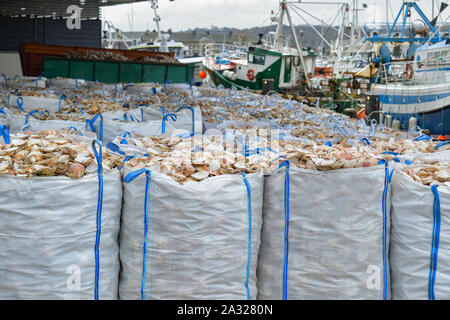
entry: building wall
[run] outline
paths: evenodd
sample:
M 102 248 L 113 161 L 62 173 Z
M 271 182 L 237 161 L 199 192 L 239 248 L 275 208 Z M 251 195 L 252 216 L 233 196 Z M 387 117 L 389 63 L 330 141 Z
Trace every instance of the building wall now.
M 25 42 L 41 44 L 77 46 L 94 47 L 101 47 L 101 20 L 81 20 L 81 30 L 68 30 L 65 19 L 39 18 L 34 19 L 26 17 L 15 18 L 4 16 L 0 16 L 0 51 L 18 51 L 20 42 Z

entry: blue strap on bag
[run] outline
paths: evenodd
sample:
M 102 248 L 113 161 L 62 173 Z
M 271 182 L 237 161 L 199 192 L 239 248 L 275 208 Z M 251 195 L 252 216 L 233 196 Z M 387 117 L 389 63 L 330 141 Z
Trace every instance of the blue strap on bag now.
M 286 167 L 285 179 L 284 184 L 284 204 L 285 218 L 284 241 L 284 251 L 283 274 L 283 301 L 288 299 L 287 295 L 288 283 L 288 271 L 289 249 L 289 231 L 290 211 L 289 213 L 290 207 L 290 199 L 289 201 L 290 193 L 290 180 L 289 176 L 290 164 L 287 157 L 283 156 L 279 158 L 285 158 L 285 161 L 280 164 L 279 169 Z
M 139 176 L 144 173 L 146 174 L 146 187 L 145 191 L 144 214 L 144 234 L 143 257 L 143 267 L 142 271 L 141 290 L 141 296 L 142 300 L 145 300 L 145 293 L 146 271 L 146 266 L 147 246 L 148 224 L 148 204 L 150 187 L 151 179 L 151 170 L 145 168 L 129 173 L 124 179 L 124 183 L 130 183 Z
M 4 125 L 0 125 L 0 133 L 3 138 L 5 144 L 10 144 L 10 135 L 8 127 Z
M 100 117 L 99 137 L 100 141 L 104 142 L 103 141 L 103 116 L 100 114 L 98 114 L 91 119 L 92 120 L 87 119 L 86 122 L 86 131 L 90 129 L 92 132 L 96 133 L 96 129 L 94 125 L 98 118 L 99 119 Z
M 21 130 L 21 131 L 25 131 L 28 126 L 29 128 L 29 117 L 31 116 L 35 118 L 36 119 L 41 120 L 34 114 L 39 113 L 42 117 L 43 115 L 43 113 L 39 110 L 34 110 L 30 112 L 25 116 L 25 120 L 24 125 Z
M 80 102 L 78 100 L 73 102 L 73 106 L 77 108 L 80 112 L 82 114 L 84 114 L 84 112 Z
M 16 100 L 17 106 L 22 113 L 23 111 L 23 106 L 24 102 L 22 97 L 18 97 Z
M 433 213 L 433 228 L 432 245 L 430 257 L 430 265 L 428 287 L 428 300 L 435 300 L 435 284 L 436 278 L 438 257 L 440 236 L 441 222 L 440 205 L 440 201 L 438 187 L 434 184 L 431 189 L 434 196 Z
M 450 144 L 450 139 L 449 141 L 445 141 L 440 143 L 436 145 L 435 150 L 437 150 L 444 146 L 445 145 Z
M 96 237 L 94 249 L 95 257 L 95 276 L 94 297 L 95 301 L 99 299 L 99 288 L 100 266 L 100 261 L 99 250 L 101 235 L 101 223 L 103 200 L 103 179 L 102 156 L 102 145 L 100 141 L 94 140 L 92 143 L 92 147 L 97 161 L 98 167 L 98 179 L 99 183 L 98 196 L 97 210 L 96 217 Z M 98 145 L 99 151 L 96 150 Z
M 59 100 L 58 108 L 58 112 L 61 112 L 62 108 L 62 101 L 67 99 L 66 95 L 64 94 L 62 94 Z
M 382 239 L 383 245 L 382 243 L 383 251 L 382 253 L 383 257 L 383 282 L 384 286 L 383 291 L 383 299 L 386 300 L 388 299 L 388 277 L 387 273 L 388 268 L 387 263 L 387 220 L 388 219 L 387 214 L 387 200 L 389 188 L 391 182 L 394 171 L 395 170 L 389 171 L 389 164 L 387 160 L 383 159 L 377 165 L 385 165 L 385 178 L 383 195 L 382 200 L 383 224 L 383 235 Z
M 248 242 L 248 258 L 246 270 L 246 278 L 245 285 L 247 297 L 247 301 L 251 299 L 250 289 L 249 287 L 250 269 L 252 254 L 252 216 L 251 195 L 251 188 L 245 172 L 242 172 L 242 174 L 246 188 L 248 197 L 248 213 L 249 217 L 248 222 L 249 220 Z
M 121 155 L 126 155 L 126 153 L 124 151 L 120 150 L 120 148 L 117 144 L 110 142 L 107 144 L 107 148 L 113 152 Z
M 162 134 L 165 134 L 166 132 L 166 123 L 168 119 L 169 118 L 173 120 L 174 122 L 177 121 L 177 117 L 174 113 L 170 113 L 168 114 L 167 114 L 163 117 L 162 122 Z
M 414 141 L 421 141 L 428 140 L 432 140 L 432 138 L 430 136 L 426 135 L 422 135 L 418 137 L 413 140 Z

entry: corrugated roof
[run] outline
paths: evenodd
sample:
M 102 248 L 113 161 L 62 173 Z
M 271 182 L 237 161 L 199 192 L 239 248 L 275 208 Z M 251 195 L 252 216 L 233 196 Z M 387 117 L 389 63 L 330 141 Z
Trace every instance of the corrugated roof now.
M 69 16 L 66 9 L 71 5 L 78 5 L 82 10 L 82 18 L 100 18 L 100 6 L 107 6 L 140 2 L 145 0 L 105 0 L 80 0 L 22 0 L 18 1 L 14 0 L 0 0 L 0 14 L 10 16 L 24 15 L 25 16 L 46 16 L 65 17 Z

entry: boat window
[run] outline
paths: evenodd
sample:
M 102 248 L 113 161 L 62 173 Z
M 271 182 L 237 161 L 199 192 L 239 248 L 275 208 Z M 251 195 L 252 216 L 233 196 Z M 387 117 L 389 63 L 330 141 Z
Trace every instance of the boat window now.
M 173 52 L 175 56 L 180 56 L 180 54 L 181 48 L 179 47 L 170 47 L 168 48 L 170 52 Z
M 300 62 L 300 57 L 296 56 L 294 59 L 294 62 L 296 66 L 300 66 L 301 60 Z
M 264 55 L 254 54 L 249 54 L 248 56 L 248 60 L 249 62 L 254 64 L 265 65 L 265 57 Z

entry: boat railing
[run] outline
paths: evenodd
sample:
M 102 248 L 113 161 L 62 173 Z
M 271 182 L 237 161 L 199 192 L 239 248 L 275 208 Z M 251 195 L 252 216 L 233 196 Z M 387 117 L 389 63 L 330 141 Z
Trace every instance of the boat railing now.
M 436 59 L 434 60 L 428 60 L 423 62 L 411 61 L 394 62 L 383 64 L 380 67 L 378 74 L 378 82 L 386 84 L 420 85 L 427 84 L 435 84 L 447 82 L 446 70 L 450 70 L 450 60 L 445 60 Z
M 212 43 L 205 46 L 205 53 L 206 59 L 214 59 L 217 64 L 230 64 L 230 61 L 235 60 L 243 60 L 247 61 L 247 51 L 245 48 L 233 45 L 224 44 L 216 43 Z

